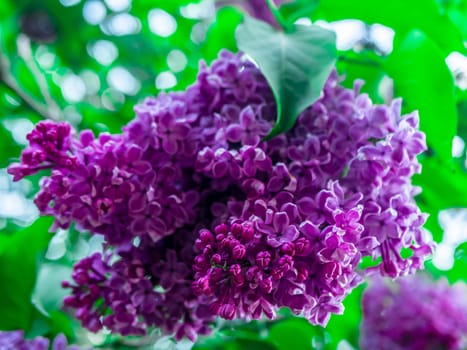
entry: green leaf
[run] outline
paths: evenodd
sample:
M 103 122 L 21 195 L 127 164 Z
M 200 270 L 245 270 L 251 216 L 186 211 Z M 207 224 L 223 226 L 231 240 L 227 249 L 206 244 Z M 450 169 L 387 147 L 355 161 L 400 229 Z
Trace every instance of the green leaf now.
M 319 2 L 318 0 L 295 0 L 297 1 L 287 2 L 280 6 L 279 10 L 282 16 L 289 24 L 294 23 L 297 19 L 308 16 L 311 13 L 316 10 Z
M 467 282 L 467 242 L 466 242 L 459 245 L 456 249 L 454 255 L 455 262 L 453 268 L 447 272 L 447 276 L 450 282 L 454 283 L 460 280 Z
M 76 325 L 75 325 L 78 321 L 74 319 L 69 315 L 61 311 L 56 310 L 50 313 L 49 324 L 50 328 L 49 333 L 52 337 L 54 337 L 61 333 L 68 337 L 66 338 L 72 339 L 75 337 L 73 329 Z
M 392 53 L 386 62 L 385 67 L 390 76 L 394 79 L 395 95 L 404 97 L 404 111 L 420 110 L 420 127 L 426 133 L 428 145 L 436 155 L 444 159 L 451 159 L 452 141 L 456 133 L 457 123 L 457 117 L 454 80 L 450 71 L 445 62 L 442 52 L 437 48 L 436 44 L 420 31 L 411 31 L 405 38 L 399 48 Z
M 204 45 L 202 49 L 203 57 L 208 63 L 217 57 L 220 47 L 232 51 L 237 51 L 237 45 L 234 38 L 235 30 L 241 21 L 242 17 L 241 13 L 238 9 L 231 7 L 226 7 L 219 9 L 216 13 L 216 17 L 208 29 L 206 37 L 206 45 Z
M 273 344 L 266 340 L 261 340 L 257 334 L 257 339 L 248 338 L 244 338 L 240 336 L 230 337 L 221 336 L 220 334 L 216 334 L 210 337 L 201 339 L 194 345 L 193 350 L 281 350 Z
M 313 14 L 313 19 L 323 18 L 330 21 L 349 19 L 358 19 L 370 24 L 379 23 L 392 28 L 396 31 L 396 40 L 398 36 L 402 37 L 407 33 L 417 28 L 422 31 L 441 48 L 443 56 L 447 56 L 451 51 L 465 51 L 462 37 L 459 31 L 447 15 L 441 12 L 435 0 L 393 0 L 389 1 L 383 0 L 356 0 L 352 1 L 344 0 L 321 0 L 317 9 Z
M 14 12 L 15 8 L 14 7 L 9 1 L 4 1 L 6 2 L 2 3 L 2 11 L 0 11 L 0 20 L 4 20 L 9 18 Z
M 55 310 L 59 310 L 64 298 L 69 292 L 61 287 L 61 282 L 70 279 L 72 268 L 63 264 L 49 262 L 41 265 L 38 275 L 38 277 L 33 294 L 33 302 L 37 308 L 47 315 Z
M 264 340 L 259 340 L 261 339 L 256 340 L 248 339 L 236 338 L 230 342 L 225 343 L 224 347 L 219 348 L 221 349 L 230 350 L 280 350 L 272 344 Z
M 425 227 L 433 234 L 435 241 L 441 241 L 442 237 L 442 231 L 437 221 L 439 211 L 450 208 L 457 207 L 467 207 L 467 173 L 463 170 L 459 164 L 445 161 L 436 157 L 427 157 L 421 159 L 422 169 L 422 174 L 415 175 L 413 179 L 415 184 L 422 187 L 423 191 L 417 198 L 417 202 L 420 206 L 422 210 L 428 212 L 430 216 L 428 223 Z
M 44 252 L 52 235 L 48 232 L 51 222 L 51 218 L 41 218 L 29 227 L 21 231 L 16 232 L 13 236 L 1 236 L 0 243 L 0 328 L 2 330 L 28 329 L 31 324 L 34 310 L 31 304 L 31 296 L 36 280 L 38 261 L 41 256 Z
M 452 1 L 448 1 L 444 0 L 446 1 L 441 1 L 443 7 L 452 21 L 457 27 L 464 37 L 467 37 L 467 2 L 462 0 L 458 1 L 454 0 Z
M 31 324 L 26 333 L 25 332 L 25 337 L 30 339 L 39 336 L 43 336 L 50 332 L 50 320 L 39 311 L 37 309 L 33 309 L 32 320 Z
M 45 315 L 40 311 L 34 308 L 32 314 L 32 322 L 24 337 L 31 339 L 38 336 L 42 336 L 50 338 L 55 338 L 58 334 L 63 334 L 70 340 L 75 340 L 74 328 L 78 328 L 78 321 L 72 318 L 72 316 L 57 310 L 52 312 L 48 315 Z
M 21 149 L 16 143 L 13 139 L 11 134 L 8 130 L 7 131 L 1 123 L 0 126 L 0 138 L 2 141 L 0 144 L 0 154 L 2 155 L 0 159 L 0 167 L 5 167 L 9 165 L 12 159 L 17 157 Z
M 429 217 L 423 227 L 431 233 L 433 238 L 435 242 L 441 242 L 444 232 L 438 220 L 438 216 L 441 209 L 433 207 L 428 204 L 422 202 L 424 201 L 417 200 L 417 204 L 419 205 L 420 209 L 423 213 L 428 213 Z
M 324 332 L 322 328 L 311 325 L 307 320 L 302 318 L 292 317 L 273 324 L 269 331 L 267 339 L 276 345 L 280 350 L 295 349 L 320 349 L 324 348 Z M 313 347 L 315 343 L 321 345 Z
M 326 330 L 330 336 L 331 343 L 327 345 L 326 349 L 333 350 L 337 349 L 337 346 L 341 340 L 346 340 L 354 347 L 358 348 L 359 328 L 362 315 L 361 304 L 362 293 L 366 285 L 362 284 L 356 288 L 348 295 L 344 301 L 344 305 L 345 309 L 343 315 L 332 315 L 331 319 L 327 325 Z
M 457 103 L 458 121 L 457 134 L 465 141 L 467 141 L 467 89 L 462 91 L 463 90 L 457 89 Z
M 269 138 L 289 130 L 294 124 L 300 112 L 310 105 L 319 98 L 325 82 L 336 60 L 335 33 L 316 26 L 305 26 L 295 25 L 291 32 L 280 32 L 265 23 L 246 16 L 244 22 L 238 28 L 236 33 L 237 43 L 239 48 L 254 59 L 270 85 L 277 103 L 277 122 L 270 134 Z
M 352 88 L 356 79 L 360 79 L 365 82 L 360 91 L 363 93 L 368 93 L 374 103 L 384 103 L 384 100 L 379 91 L 380 84 L 385 74 L 382 65 L 382 58 L 373 52 L 369 50 L 357 53 L 352 51 L 344 52 L 339 57 L 337 67 L 339 72 L 345 78 L 342 83 L 345 87 Z
M 461 281 L 467 282 L 467 242 L 464 242 L 457 247 L 454 254 L 454 263 L 451 269 L 447 271 L 438 269 L 433 263 L 432 261 L 428 261 L 425 263 L 425 267 L 428 272 L 437 279 L 440 278 L 447 278 L 451 284 Z
M 467 173 L 458 163 L 450 163 L 434 157 L 428 157 L 421 159 L 422 169 L 422 174 L 414 176 L 414 181 L 416 185 L 423 187 L 423 191 L 420 197 L 423 197 L 425 203 L 434 208 L 445 209 L 456 207 L 463 208 L 467 208 Z

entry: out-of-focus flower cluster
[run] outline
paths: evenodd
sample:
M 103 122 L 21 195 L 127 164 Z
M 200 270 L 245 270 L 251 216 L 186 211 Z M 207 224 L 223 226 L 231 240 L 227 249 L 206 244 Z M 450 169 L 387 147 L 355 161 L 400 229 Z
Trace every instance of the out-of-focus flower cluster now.
M 49 339 L 42 337 L 38 337 L 31 339 L 24 339 L 24 333 L 21 329 L 17 331 L 0 331 L 0 350 L 70 350 L 79 350 L 79 347 L 77 346 L 68 345 L 66 338 L 63 334 L 58 335 L 53 341 L 51 345 Z
M 401 100 L 395 100 L 390 106 L 374 105 L 366 94 L 359 94 L 359 82 L 352 91 L 341 86 L 335 72 L 328 78 L 321 98 L 306 109 L 289 132 L 264 142 L 276 118 L 276 106 L 270 89 L 257 67 L 242 55 L 224 51 L 211 66 L 201 65 L 197 81 L 185 91 L 149 98 L 135 108 L 136 118 L 125 127 L 120 135 L 101 134 L 97 138 L 89 131 L 83 131 L 75 138 L 66 123 L 41 122 L 28 137 L 30 145 L 22 154 L 21 162 L 8 168 L 17 179 L 48 167 L 52 173 L 42 179 L 40 192 L 34 200 L 42 214 L 55 217 L 55 228 L 67 228 L 73 223 L 81 230 L 104 236 L 106 242 L 103 254 L 95 254 L 76 264 L 73 275 L 74 283 L 64 285 L 73 291 L 64 304 L 76 309 L 76 315 L 92 332 L 104 327 L 123 334 L 143 334 L 150 327 L 158 327 L 179 339 L 185 336 L 191 339 L 209 332 L 209 326 L 216 316 L 231 319 L 274 318 L 279 307 L 287 307 L 316 324 L 326 325 L 331 313 L 343 312 L 342 300 L 362 280 L 357 268 L 363 256 L 382 260 L 373 270 L 391 277 L 408 274 L 422 267 L 424 258 L 432 252 L 432 245 L 421 229 L 425 219 L 412 198 L 419 192 L 411 183 L 411 176 L 421 170 L 416 156 L 426 149 L 424 134 L 419 131 L 417 113 L 401 116 Z M 413 254 L 407 259 L 401 258 L 401 249 L 411 249 Z
M 380 278 L 374 279 L 363 295 L 363 318 L 360 341 L 361 349 L 368 350 L 458 350 L 467 348 L 467 286 L 460 282 L 451 287 L 445 279 L 435 282 L 424 276 L 412 276 L 401 278 L 394 282 Z

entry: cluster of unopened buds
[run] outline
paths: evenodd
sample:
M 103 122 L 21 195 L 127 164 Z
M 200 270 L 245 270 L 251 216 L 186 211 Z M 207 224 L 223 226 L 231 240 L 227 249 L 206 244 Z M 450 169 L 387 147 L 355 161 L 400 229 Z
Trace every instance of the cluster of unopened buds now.
M 276 106 L 269 86 L 257 67 L 243 55 L 224 51 L 210 67 L 202 64 L 196 82 L 185 91 L 158 95 L 135 107 L 136 117 L 117 136 L 104 133 L 96 137 L 90 131 L 74 132 L 67 123 L 42 122 L 28 135 L 29 147 L 23 152 L 20 163 L 10 166 L 9 171 L 16 180 L 39 171 L 48 170 L 35 201 L 41 213 L 55 217 L 54 228 L 67 229 L 72 223 L 79 230 L 103 236 L 105 244 L 104 250 L 80 261 L 74 266 L 73 283 L 63 284 L 72 292 L 65 300 L 66 306 L 76 309 L 76 317 L 92 332 L 104 327 L 122 334 L 142 334 L 155 326 L 179 339 L 208 333 L 215 318 L 242 319 L 274 318 L 279 308 L 286 307 L 314 324 L 325 325 L 331 314 L 343 312 L 342 301 L 368 271 L 395 278 L 422 269 L 425 257 L 431 254 L 433 245 L 422 229 L 426 217 L 413 201 L 419 190 L 411 184 L 411 176 L 421 170 L 416 156 L 426 149 L 424 134 L 418 130 L 418 117 L 416 113 L 401 116 L 401 100 L 394 100 L 390 106 L 374 105 L 367 95 L 359 93 L 360 82 L 352 89 L 343 88 L 335 71 L 327 80 L 321 98 L 304 110 L 291 130 L 269 140 L 265 140 L 276 119 Z M 358 266 L 364 256 L 374 259 L 377 265 L 361 271 Z M 412 255 L 406 259 L 401 256 L 402 249 L 412 249 Z

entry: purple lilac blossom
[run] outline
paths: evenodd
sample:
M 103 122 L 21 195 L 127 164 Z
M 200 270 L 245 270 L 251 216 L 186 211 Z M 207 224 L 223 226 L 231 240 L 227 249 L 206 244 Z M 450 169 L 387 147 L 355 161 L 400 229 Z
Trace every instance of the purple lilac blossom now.
M 399 278 L 395 283 L 381 278 L 374 278 L 363 296 L 363 321 L 361 327 L 360 345 L 363 350 L 456 350 L 464 349 L 467 345 L 467 284 L 460 282 L 452 286 L 445 280 L 433 281 L 422 275 Z
M 63 334 L 58 335 L 50 345 L 49 339 L 39 336 L 35 338 L 31 339 L 24 339 L 24 331 L 19 330 L 17 331 L 0 331 L 0 350 L 70 350 L 79 350 L 79 347 L 74 345 L 68 345 L 66 338 Z
M 206 334 L 215 317 L 251 319 L 265 316 L 273 319 L 278 308 L 287 307 L 315 324 L 325 325 L 331 314 L 343 312 L 342 300 L 362 279 L 358 264 L 365 255 L 382 261 L 367 271 L 393 277 L 409 274 L 423 267 L 423 261 L 432 251 L 433 245 L 422 228 L 427 215 L 421 213 L 413 198 L 420 190 L 411 184 L 411 176 L 421 171 L 416 156 L 426 149 L 424 134 L 418 131 L 418 113 L 401 116 L 401 100 L 395 100 L 390 106 L 374 105 L 366 94 L 359 94 L 360 81 L 353 90 L 341 87 L 334 71 L 325 84 L 322 97 L 302 112 L 292 130 L 268 141 L 263 140 L 276 120 L 276 108 L 272 92 L 258 68 L 243 55 L 223 51 L 210 67 L 202 63 L 196 82 L 185 91 L 158 95 L 135 106 L 136 118 L 124 127 L 121 135 L 100 134 L 97 138 L 88 130 L 75 135 L 66 123 L 41 122 L 30 135 L 31 144 L 23 153 L 20 163 L 8 168 L 16 180 L 40 170 L 50 169 L 50 174 L 41 180 L 41 189 L 35 200 L 41 214 L 55 216 L 54 228 L 67 228 L 73 223 L 80 230 L 102 235 L 106 242 L 103 254 L 90 256 L 75 265 L 72 282 L 64 285 L 72 290 L 64 305 L 76 309 L 76 317 L 90 330 L 97 331 L 103 327 L 124 334 L 142 334 L 155 326 L 179 339 L 185 336 L 194 340 L 198 334 Z M 401 249 L 413 250 L 412 257 L 402 258 Z

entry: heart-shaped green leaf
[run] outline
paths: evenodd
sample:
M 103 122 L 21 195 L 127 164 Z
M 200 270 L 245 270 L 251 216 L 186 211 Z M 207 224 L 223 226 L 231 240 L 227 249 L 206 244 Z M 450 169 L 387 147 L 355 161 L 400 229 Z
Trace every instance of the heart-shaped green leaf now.
M 268 138 L 275 136 L 288 130 L 293 126 L 300 112 L 310 105 L 319 98 L 325 82 L 329 75 L 336 59 L 335 34 L 331 31 L 322 28 L 318 26 L 310 26 L 294 25 L 289 32 L 278 31 L 264 22 L 245 16 L 244 22 L 238 28 L 236 34 L 238 47 L 255 61 L 271 87 L 277 103 L 277 121 Z

